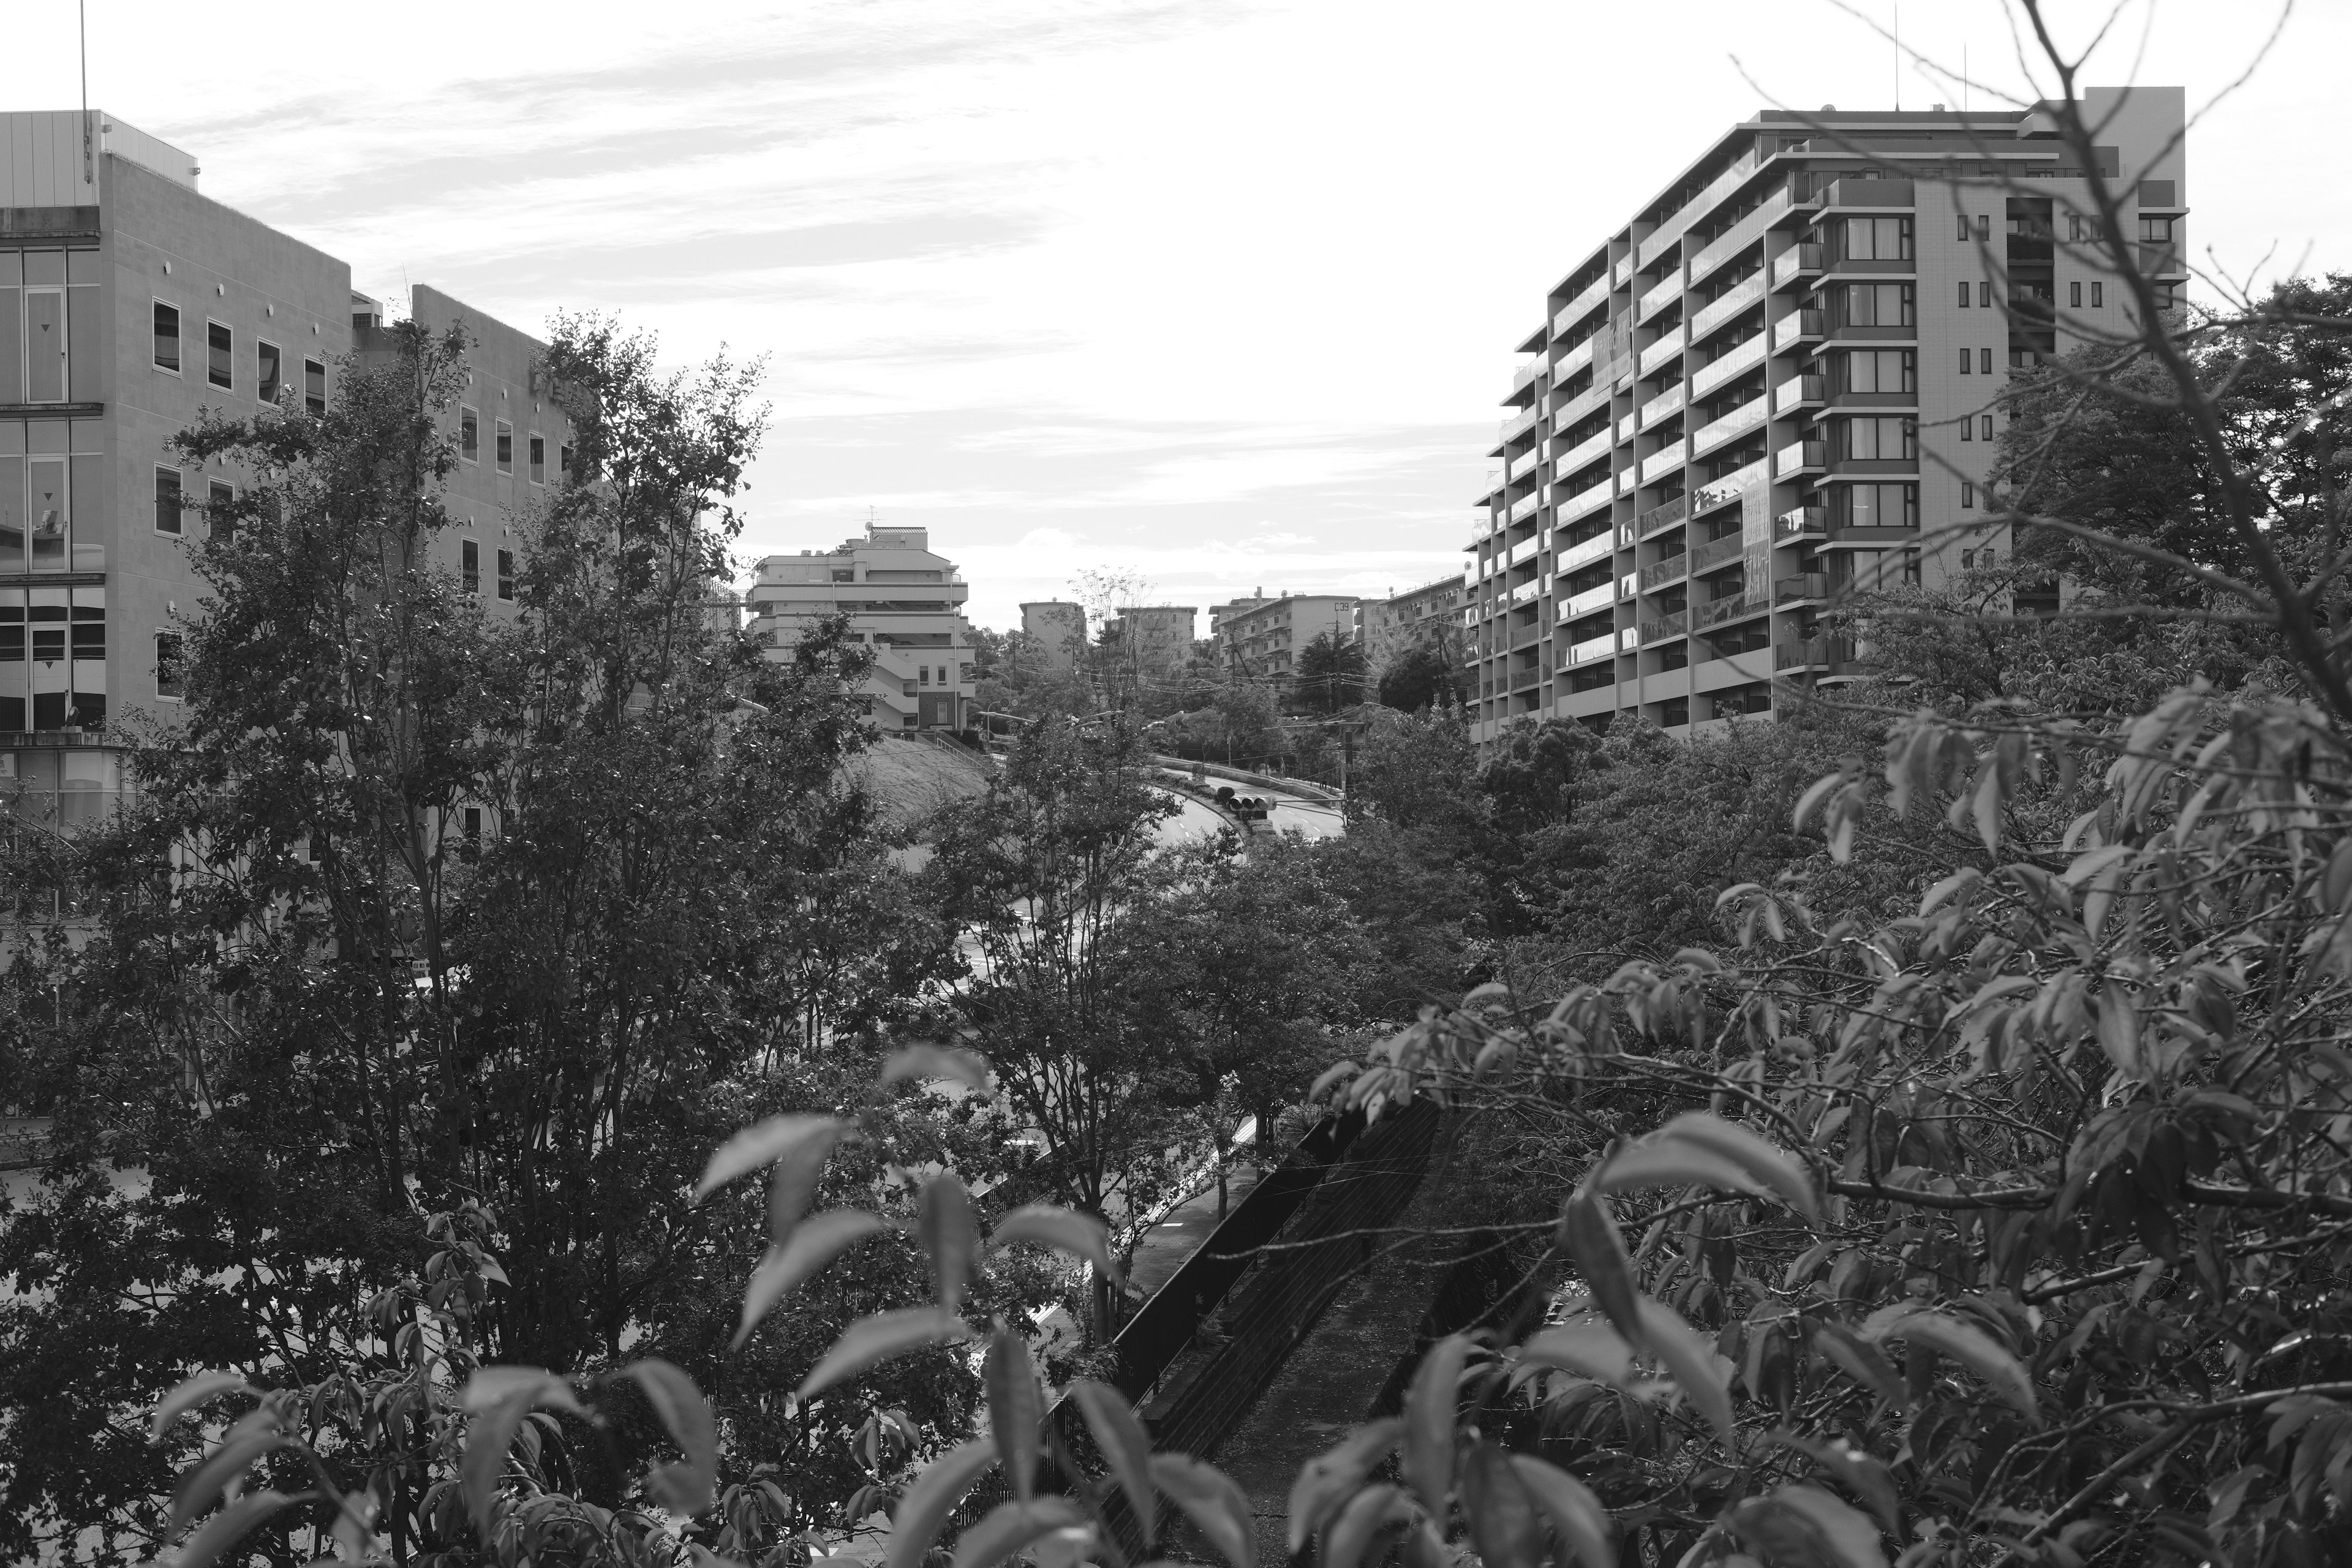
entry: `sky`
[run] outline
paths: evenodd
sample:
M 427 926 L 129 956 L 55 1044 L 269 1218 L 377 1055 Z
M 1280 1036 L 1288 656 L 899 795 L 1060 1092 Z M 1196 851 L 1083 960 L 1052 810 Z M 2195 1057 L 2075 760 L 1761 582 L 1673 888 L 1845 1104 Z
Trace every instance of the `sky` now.
M 2027 88 L 2000 0 L 808 0 L 797 5 L 415 1 L 391 11 L 299 0 L 88 0 L 89 102 L 197 155 L 205 192 L 352 262 L 355 288 L 391 299 L 425 281 L 528 331 L 563 308 L 608 311 L 658 336 L 667 363 L 761 357 L 771 419 L 744 504 L 744 556 L 828 548 L 875 520 L 922 527 L 967 575 L 976 623 L 1014 626 L 1021 600 L 1064 597 L 1085 569 L 1139 574 L 1158 601 L 1206 606 L 1254 590 L 1381 595 L 1457 573 L 1511 368 L 1552 284 L 1732 123 L 1764 107 L 1923 108 L 1962 92 L 1889 42 L 1972 79 L 1975 107 Z M 2228 278 L 2352 268 L 2352 184 L 2338 178 L 2340 61 L 2352 57 L 2352 5 L 2300 6 L 2252 83 L 2212 107 L 2189 144 L 2191 250 Z M 2245 70 L 2279 13 L 2270 0 L 2127 0 L 2084 79 L 2186 85 L 2193 112 Z M 10 0 L 12 110 L 77 103 L 74 0 Z M 2108 6 L 2053 0 L 2070 38 L 2083 39 Z

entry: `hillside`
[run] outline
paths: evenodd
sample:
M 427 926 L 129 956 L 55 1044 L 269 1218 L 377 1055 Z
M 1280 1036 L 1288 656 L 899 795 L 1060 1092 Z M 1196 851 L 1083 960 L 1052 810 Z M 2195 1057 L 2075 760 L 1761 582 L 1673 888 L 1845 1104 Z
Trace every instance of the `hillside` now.
M 952 742 L 931 736 L 887 736 L 845 765 L 845 775 L 875 796 L 893 828 L 911 827 L 949 801 L 971 797 L 982 792 L 993 768 L 988 757 Z

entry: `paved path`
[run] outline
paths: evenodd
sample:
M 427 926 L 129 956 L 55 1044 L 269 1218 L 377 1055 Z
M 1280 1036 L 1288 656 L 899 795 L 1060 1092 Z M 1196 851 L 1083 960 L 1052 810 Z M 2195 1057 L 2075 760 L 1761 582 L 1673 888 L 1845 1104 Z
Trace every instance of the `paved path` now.
M 1139 1242 L 1129 1269 L 1129 1300 L 1139 1300 L 1159 1289 L 1200 1246 L 1218 1223 L 1218 1203 L 1213 1185 L 1174 1210 Z M 1260 1173 L 1254 1166 L 1229 1166 L 1227 1198 L 1228 1207 L 1236 1205 L 1257 1183 Z

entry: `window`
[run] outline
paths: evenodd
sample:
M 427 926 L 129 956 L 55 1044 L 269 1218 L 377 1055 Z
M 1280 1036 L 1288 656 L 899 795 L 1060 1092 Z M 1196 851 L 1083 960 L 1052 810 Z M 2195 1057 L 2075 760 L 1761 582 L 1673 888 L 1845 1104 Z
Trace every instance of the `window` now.
M 2090 305 L 2094 308 L 2104 308 L 2104 282 L 2095 281 L 2090 284 Z
M 1972 416 L 1963 416 L 1959 422 L 1959 439 L 1963 442 L 1972 442 L 1974 424 Z
M 507 421 L 498 420 L 494 426 L 494 453 L 496 467 L 499 472 L 509 474 L 513 472 L 513 428 Z
M 1905 260 L 1912 258 L 1912 220 L 1907 216 L 1853 217 L 1844 220 L 1843 226 L 1843 255 L 1847 259 Z
M 530 480 L 533 483 L 544 483 L 546 477 L 546 444 L 543 437 L 535 434 L 529 436 L 527 446 Z
M 154 367 L 173 374 L 181 374 L 180 314 L 176 306 L 158 300 L 153 303 L 152 361 Z
M 1993 374 L 1993 351 L 1990 346 L 1980 349 L 1980 373 L 1989 375 Z
M 1841 393 L 1864 394 L 1912 394 L 1916 392 L 1916 351 L 1907 350 L 1854 351 L 1843 355 Z
M 478 845 L 482 831 L 482 810 L 478 806 L 467 806 L 462 811 L 462 828 L 463 836 L 469 845 Z
M 306 409 L 312 415 L 323 415 L 327 408 L 327 395 L 326 366 L 321 361 L 305 359 L 304 364 L 304 394 Z
M 1990 237 L 1991 221 L 1990 215 L 1979 215 L 1977 218 L 1977 237 L 1980 240 L 1989 240 Z
M 106 658 L 105 611 L 103 605 L 78 602 L 71 609 L 70 645 L 72 657 L 78 660 L 102 660 Z
M 2169 216 L 2143 216 L 2139 220 L 2139 235 L 2142 242 L 2156 244 L 2168 243 L 2174 238 L 2176 219 Z
M 1833 326 L 1874 327 L 1895 327 L 1914 325 L 1915 314 L 1913 285 L 1886 283 L 1883 284 L 1850 284 L 1836 291 L 1832 302 Z
M 478 416 L 474 409 L 461 406 L 459 413 L 459 449 L 461 458 L 467 462 L 478 462 L 479 455 Z
M 1960 505 L 1963 510 L 1974 510 L 1977 506 L 1977 488 L 1973 481 L 1962 481 Z
M 208 482 L 207 519 L 209 538 L 217 542 L 226 543 L 234 541 L 236 522 L 233 510 L 236 498 L 234 488 L 228 484 L 216 480 Z
M 478 542 L 465 539 L 460 545 L 460 564 L 461 588 L 467 594 L 478 595 L 480 588 L 480 563 Z
M 264 341 L 256 341 L 256 395 L 258 401 L 275 405 L 282 392 L 280 351 L 278 346 Z
M 156 692 L 160 699 L 180 700 L 184 695 L 181 634 L 175 633 L 157 633 L 154 638 Z
M 1837 527 L 1886 527 L 1916 528 L 1918 521 L 1917 487 L 1909 483 L 1841 485 L 1831 488 L 1831 522 Z
M 1989 413 L 1981 416 L 1981 438 L 1989 442 L 1994 439 L 1994 416 Z
M 215 321 L 207 321 L 207 379 L 210 385 L 225 389 L 233 389 L 233 334 L 229 327 Z
M 2069 293 L 2069 304 L 2071 308 L 2080 308 L 2084 302 L 2083 284 L 2079 281 L 2073 281 L 2068 284 Z
M 1959 374 L 1967 375 L 1971 374 L 1973 359 L 1972 351 L 1963 346 L 1958 352 Z
M 1963 214 L 1958 216 L 1958 240 L 1964 244 L 1971 238 L 1972 232 L 1970 216 Z
M 560 447 L 559 455 L 559 469 L 562 476 L 568 479 L 572 470 L 573 463 L 573 449 L 568 443 Z
M 1958 286 L 1958 309 L 1969 309 L 1971 304 L 1971 291 L 1969 283 L 1962 279 Z
M 1916 418 L 1903 416 L 1859 418 L 1838 421 L 1835 439 L 1839 448 L 1834 455 L 1840 458 L 1864 461 L 1908 460 L 1916 458 Z
M 157 532 L 177 536 L 183 532 L 181 475 L 177 469 L 159 467 L 154 471 L 154 505 L 153 526 Z
M 919 685 L 928 687 L 930 683 L 930 668 L 928 664 L 919 666 Z
M 512 551 L 501 549 L 497 552 L 497 595 L 499 600 L 512 602 L 516 596 L 516 579 L 515 556 Z

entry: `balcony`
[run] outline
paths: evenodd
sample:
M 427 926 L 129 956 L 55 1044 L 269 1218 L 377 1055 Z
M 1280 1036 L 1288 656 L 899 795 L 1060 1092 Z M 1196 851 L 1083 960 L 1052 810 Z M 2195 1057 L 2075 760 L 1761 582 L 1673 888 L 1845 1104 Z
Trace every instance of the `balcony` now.
M 1515 605 L 1532 601 L 1539 595 L 1543 588 L 1543 583 L 1538 579 L 1527 582 L 1512 589 L 1508 596 L 1510 602 Z
M 1643 405 L 1639 411 L 1639 427 L 1644 429 L 1680 411 L 1685 406 L 1685 388 L 1682 383 L 1678 382 L 1663 393 Z
M 1534 425 L 1538 414 L 1538 406 L 1531 405 L 1501 420 L 1499 433 L 1501 441 L 1507 442 L 1528 430 Z
M 1699 487 L 1691 496 L 1691 514 L 1696 516 L 1717 507 L 1738 501 L 1748 489 L 1767 482 L 1767 461 L 1760 458 L 1727 475 Z
M 1774 592 L 1774 602 L 1778 605 L 1826 600 L 1831 595 L 1827 573 L 1811 572 L 1776 579 Z
M 1662 529 L 1683 522 L 1687 515 L 1687 497 L 1676 497 L 1639 514 L 1633 526 L 1632 532 L 1636 539 L 1644 539 Z
M 1610 290 L 1610 279 L 1605 276 L 1582 290 L 1553 317 L 1552 327 L 1555 335 L 1564 335 L 1595 307 L 1605 301 Z
M 1611 279 L 1612 289 L 1624 286 L 1638 267 L 1634 254 L 1630 253 L 1626 256 L 1622 257 L 1612 266 Z
M 1638 628 L 1640 643 L 1646 646 L 1684 634 L 1687 624 L 1687 611 L 1675 611 L 1656 618 L 1641 621 Z
M 1743 552 L 1744 542 L 1740 534 L 1735 532 L 1723 538 L 1708 542 L 1690 552 L 1690 572 L 1694 574 L 1701 574 L 1727 563 L 1738 560 Z
M 1599 483 L 1589 487 L 1559 504 L 1559 521 L 1563 523 L 1570 522 L 1614 499 L 1616 489 L 1613 479 L 1606 479 Z
M 1815 307 L 1794 311 L 1773 323 L 1770 331 L 1771 352 L 1775 353 L 1789 352 L 1802 342 L 1821 340 L 1824 334 L 1823 312 Z
M 1685 552 L 1660 560 L 1642 568 L 1638 574 L 1638 587 L 1640 592 L 1647 594 L 1654 593 L 1687 576 L 1690 569 L 1691 556 Z
M 1806 539 L 1819 539 L 1826 537 L 1825 509 L 1820 506 L 1803 506 L 1781 514 L 1776 519 L 1775 538 L 1778 542 L 1786 543 Z
M 1800 243 L 1775 258 L 1771 268 L 1771 286 L 1776 291 L 1820 274 L 1823 266 L 1823 248 L 1819 243 Z
M 1696 605 L 1692 612 L 1692 630 L 1699 630 L 1764 611 L 1768 606 L 1740 593 Z
M 2188 271 L 2177 245 L 2142 245 L 2136 247 L 2138 270 L 2146 277 L 2185 277 Z
M 1636 321 L 1644 323 L 1661 309 L 1678 299 L 1684 288 L 1678 268 L 1657 285 L 1642 295 L 1636 304 Z
M 1613 432 L 1605 427 L 1555 458 L 1556 473 L 1562 478 L 1570 477 L 1591 462 L 1606 455 L 1612 443 Z
M 1832 183 L 1822 195 L 1822 209 L 1824 213 L 1838 208 L 1886 209 L 1916 206 L 1914 182 L 1908 180 L 1868 179 L 1847 176 Z
M 1566 548 L 1559 555 L 1555 570 L 1560 574 L 1568 574 L 1612 553 L 1616 545 L 1616 529 L 1611 528 Z
M 1691 449 L 1693 457 L 1700 457 L 1763 425 L 1767 417 L 1768 398 L 1760 395 L 1732 412 L 1700 427 L 1692 437 Z
M 1686 460 L 1683 441 L 1677 439 L 1671 445 L 1643 459 L 1639 468 L 1639 484 L 1649 485 L 1681 468 Z
M 1607 634 L 1573 644 L 1569 648 L 1561 668 L 1589 664 L 1613 657 L 1619 650 L 1621 635 L 1612 630 Z
M 1515 370 L 1511 389 L 1516 393 L 1540 378 L 1547 368 L 1547 362 L 1539 351 L 1535 358 Z
M 1596 348 L 1597 338 L 1589 336 L 1566 351 L 1554 364 L 1554 383 L 1563 381 L 1591 363 Z
M 1527 669 L 1516 672 L 1510 678 L 1510 690 L 1513 695 L 1521 694 L 1533 689 L 1540 683 L 1544 673 L 1539 667 L 1532 667 Z
M 1507 471 L 1507 478 L 1512 483 L 1519 482 L 1541 465 L 1542 458 L 1539 450 L 1531 448 L 1510 462 Z
M 1757 304 L 1763 299 L 1766 291 L 1766 279 L 1760 272 L 1738 284 L 1690 318 L 1690 334 L 1693 342 L 1703 341 L 1707 334 Z
M 1611 389 L 1605 385 L 1597 384 L 1579 394 L 1556 408 L 1553 414 L 1550 427 L 1555 437 L 1564 437 L 1567 432 L 1597 410 L 1605 407 L 1611 396 Z
M 1564 620 L 1592 613 L 1614 604 L 1618 599 L 1617 584 L 1611 582 L 1572 595 L 1564 601 L 1559 617 Z
M 1775 645 L 1775 669 L 1781 673 L 1809 669 L 1827 673 L 1840 673 L 1854 660 L 1853 646 L 1851 639 L 1818 637 L 1806 639 L 1785 639 Z
M 1782 381 L 1772 391 L 1772 409 L 1774 416 L 1784 416 L 1805 407 L 1821 405 L 1825 400 L 1824 378 L 1818 374 L 1802 374 Z
M 1766 354 L 1767 339 L 1759 332 L 1716 360 L 1696 370 L 1691 375 L 1691 396 L 1699 398 L 1729 383 L 1747 370 L 1761 363 Z
M 1689 263 L 1689 281 L 1695 285 L 1756 242 L 1778 216 L 1791 205 L 1789 188 L 1784 184 L 1771 191 L 1763 200 L 1759 208 L 1739 220 L 1726 234 L 1697 253 Z
M 1735 191 L 1754 172 L 1759 163 L 1753 150 L 1743 155 L 1637 246 L 1633 254 L 1638 266 L 1644 268 L 1677 241 L 1692 225 Z
M 1544 628 L 1537 625 L 1531 624 L 1514 629 L 1508 640 L 1508 650 L 1516 651 L 1534 646 L 1543 636 Z
M 1802 473 L 1822 471 L 1825 467 L 1825 443 L 1818 440 L 1801 440 L 1784 447 L 1775 453 L 1773 460 L 1773 475 L 1776 479 L 1785 479 Z
M 1531 492 L 1513 503 L 1508 513 L 1509 522 L 1516 524 L 1532 516 L 1540 505 L 1541 496 L 1539 490 Z
M 1538 553 L 1544 542 L 1540 533 L 1530 535 L 1511 547 L 1505 561 L 1506 566 L 1516 566 L 1523 563 Z
M 1685 330 L 1679 323 L 1657 341 L 1641 351 L 1637 358 L 1638 375 L 1647 378 L 1680 354 L 1685 343 Z

